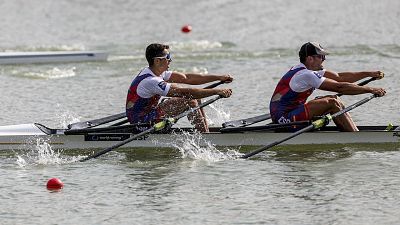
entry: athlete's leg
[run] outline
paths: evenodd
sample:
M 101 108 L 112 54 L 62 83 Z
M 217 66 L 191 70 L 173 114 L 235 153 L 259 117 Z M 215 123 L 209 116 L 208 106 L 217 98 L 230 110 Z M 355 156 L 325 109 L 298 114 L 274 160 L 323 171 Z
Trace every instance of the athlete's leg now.
M 166 116 L 171 117 L 178 115 L 183 112 L 199 105 L 197 100 L 192 100 L 181 98 L 171 98 L 159 104 L 159 106 Z M 188 117 L 189 121 L 195 126 L 195 128 L 201 132 L 209 132 L 208 126 L 206 120 L 201 111 L 202 110 L 197 110 L 189 114 Z
M 344 108 L 344 105 L 338 96 L 327 96 L 325 97 L 324 97 L 312 100 L 306 103 L 306 106 L 308 110 L 309 116 L 311 119 L 315 116 L 319 116 L 324 115 L 329 113 L 332 114 L 338 112 Z M 353 121 L 349 113 L 345 113 L 335 118 L 334 119 L 335 124 L 337 125 L 340 130 L 345 131 L 358 131 L 357 127 Z
M 207 118 L 204 110 L 204 106 L 203 108 L 200 108 L 201 117 L 204 119 L 205 126 L 208 128 L 209 127 L 208 124 Z M 202 103 L 200 98 L 199 100 L 198 98 L 197 103 L 199 105 Z

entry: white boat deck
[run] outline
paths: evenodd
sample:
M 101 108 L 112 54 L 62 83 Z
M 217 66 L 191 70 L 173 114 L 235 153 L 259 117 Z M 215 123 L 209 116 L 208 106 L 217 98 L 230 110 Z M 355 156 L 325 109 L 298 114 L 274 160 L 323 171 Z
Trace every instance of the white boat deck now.
M 37 140 L 40 140 L 60 149 L 83 149 L 106 148 L 116 144 L 132 136 L 130 132 L 99 132 L 95 131 L 87 133 L 65 134 L 66 129 L 50 129 L 38 124 L 20 124 L 22 125 L 0 126 L 0 150 L 19 149 L 25 149 L 30 146 L 38 144 Z M 385 131 L 385 127 L 360 127 L 361 132 L 339 132 L 327 127 L 327 130 L 310 132 L 304 133 L 283 143 L 285 145 L 314 144 L 362 144 L 391 143 L 400 148 L 400 131 L 395 130 Z M 261 146 L 269 144 L 277 140 L 287 137 L 291 133 L 268 131 L 251 131 L 228 133 L 220 133 L 216 127 L 215 131 L 210 133 L 202 134 L 200 145 L 206 146 L 210 143 L 217 146 Z M 184 137 L 180 130 L 176 130 L 176 134 L 147 134 L 133 141 L 122 147 L 149 147 L 153 148 L 160 147 L 171 147 Z

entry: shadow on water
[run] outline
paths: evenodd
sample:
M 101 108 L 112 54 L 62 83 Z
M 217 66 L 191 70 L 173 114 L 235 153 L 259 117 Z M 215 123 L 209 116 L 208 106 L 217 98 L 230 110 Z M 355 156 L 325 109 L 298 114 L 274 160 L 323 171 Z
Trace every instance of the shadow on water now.
M 390 144 L 348 144 L 312 145 L 288 145 L 276 146 L 250 158 L 249 160 L 274 161 L 327 161 L 332 161 L 351 157 L 354 153 L 362 151 L 378 152 L 399 151 L 400 146 L 397 142 Z M 185 157 L 181 151 L 175 148 L 122 148 L 104 155 L 94 160 L 106 160 L 112 162 L 125 163 L 134 166 L 145 165 L 139 163 L 146 163 L 152 167 L 155 166 L 173 162 L 186 160 L 191 161 L 218 161 L 233 160 L 238 159 L 230 153 L 233 151 L 237 154 L 242 154 L 250 152 L 258 148 L 254 146 L 242 146 L 238 147 L 220 147 L 208 150 L 211 156 L 212 151 L 219 151 L 224 157 L 218 156 L 214 159 L 202 158 Z M 90 150 L 57 150 L 60 158 L 73 158 L 77 159 L 80 157 L 87 156 L 101 150 L 99 149 L 92 149 Z M 12 158 L 25 153 L 19 151 L 0 151 L 0 158 Z M 67 160 L 72 163 L 77 160 Z
M 351 157 L 354 153 L 362 151 L 379 152 L 396 151 L 400 150 L 399 144 L 382 144 L 341 144 L 319 145 L 287 145 L 277 146 L 251 158 L 253 160 L 264 160 L 287 161 L 332 161 Z M 254 147 L 243 147 L 240 152 L 249 152 L 255 149 Z
M 277 146 L 261 153 L 251 158 L 250 160 L 295 161 L 332 161 L 351 157 L 354 153 L 362 151 L 377 152 L 400 151 L 400 145 L 392 143 L 393 144 L 341 144 L 319 145 L 287 145 Z M 151 162 L 152 165 L 161 164 L 168 162 L 187 160 L 192 161 L 197 160 L 194 158 L 184 158 L 179 150 L 174 148 L 124 148 L 118 150 L 118 153 L 124 155 L 122 162 L 126 163 L 141 162 Z M 226 154 L 230 151 L 236 151 L 239 153 L 247 153 L 257 148 L 253 146 L 241 146 L 239 147 L 218 147 L 218 149 L 221 153 Z M 235 160 L 235 157 L 228 157 L 224 160 Z

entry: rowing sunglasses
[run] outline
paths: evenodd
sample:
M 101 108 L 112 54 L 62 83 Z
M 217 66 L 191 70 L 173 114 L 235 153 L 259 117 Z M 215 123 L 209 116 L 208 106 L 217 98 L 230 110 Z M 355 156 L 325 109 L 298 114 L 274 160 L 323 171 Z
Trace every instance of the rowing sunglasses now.
M 159 57 L 154 57 L 152 58 L 165 59 L 169 62 L 173 61 L 172 60 L 171 54 L 169 52 L 167 55 Z

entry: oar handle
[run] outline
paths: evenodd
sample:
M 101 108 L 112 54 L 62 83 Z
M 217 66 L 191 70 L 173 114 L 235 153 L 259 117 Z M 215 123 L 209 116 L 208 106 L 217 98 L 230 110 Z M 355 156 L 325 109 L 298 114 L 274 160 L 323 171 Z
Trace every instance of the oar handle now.
M 216 87 L 220 85 L 225 83 L 225 81 L 220 81 L 218 82 L 217 82 L 205 87 L 204 89 L 211 89 Z
M 375 77 L 373 77 L 367 80 L 365 80 L 357 84 L 359 86 L 363 86 L 371 82 L 372 81 L 376 80 L 378 78 Z M 341 96 L 344 94 L 340 93 L 338 94 L 337 95 L 337 96 Z
M 371 82 L 372 81 L 376 80 L 378 78 L 374 77 L 371 77 L 370 79 L 363 81 L 358 84 L 359 86 L 363 86 Z

